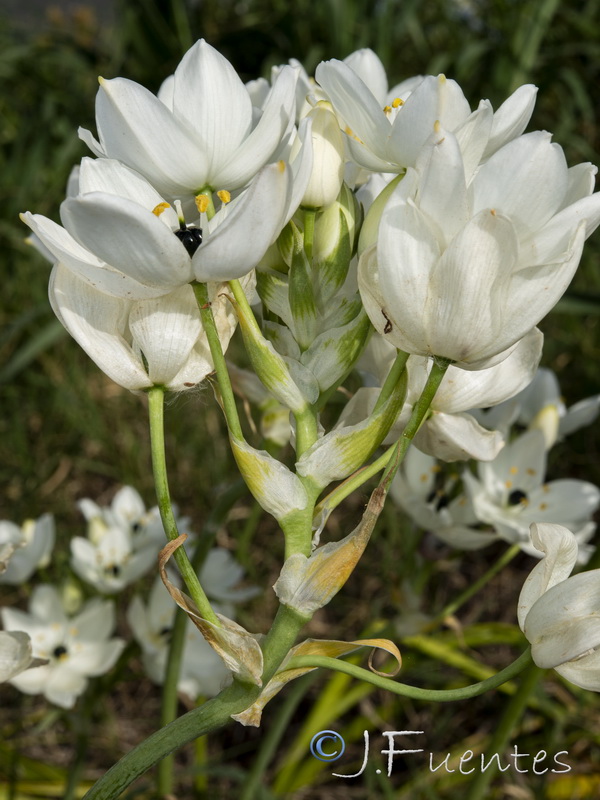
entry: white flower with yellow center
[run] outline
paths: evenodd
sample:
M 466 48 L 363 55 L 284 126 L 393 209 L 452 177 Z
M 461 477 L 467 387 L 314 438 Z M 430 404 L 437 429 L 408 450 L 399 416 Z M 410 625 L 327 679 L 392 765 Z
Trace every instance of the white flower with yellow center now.
M 110 638 L 115 626 L 114 609 L 112 602 L 95 599 L 88 602 L 78 614 L 71 618 L 64 611 L 58 591 L 53 586 L 43 585 L 35 588 L 31 597 L 28 613 L 13 608 L 4 608 L 1 613 L 3 625 L 6 631 L 22 631 L 30 636 L 33 657 L 48 659 L 48 664 L 30 669 L 12 678 L 9 682 L 25 694 L 44 694 L 49 701 L 64 708 L 71 708 L 87 686 L 89 678 L 104 674 L 112 668 L 125 646 L 125 642 L 117 638 Z
M 459 142 L 469 174 L 484 160 L 504 144 L 522 133 L 532 113 L 537 89 L 530 85 L 520 87 L 494 114 L 490 101 L 483 99 L 473 113 L 459 85 L 443 75 L 412 79 L 394 88 L 397 96 L 382 105 L 384 82 L 373 69 L 365 82 L 354 68 L 357 64 L 331 60 L 320 64 L 316 71 L 316 79 L 326 92 L 339 116 L 345 121 L 350 153 L 359 165 L 374 172 L 401 172 L 407 167 L 414 165 L 437 120 L 445 130 L 453 132 Z
M 480 462 L 477 466 L 477 477 L 466 471 L 463 475 L 464 484 L 478 519 L 493 526 L 502 539 L 511 542 L 519 543 L 522 549 L 532 554 L 536 552 L 531 543 L 529 529 L 532 523 L 550 523 L 564 525 L 574 532 L 581 546 L 579 555 L 582 560 L 588 560 L 592 549 L 585 544 L 593 534 L 596 525 L 590 520 L 600 503 L 600 489 L 591 483 L 575 479 L 559 479 L 545 483 L 546 463 L 546 449 L 543 433 L 537 429 L 527 432 L 504 447 L 494 461 Z

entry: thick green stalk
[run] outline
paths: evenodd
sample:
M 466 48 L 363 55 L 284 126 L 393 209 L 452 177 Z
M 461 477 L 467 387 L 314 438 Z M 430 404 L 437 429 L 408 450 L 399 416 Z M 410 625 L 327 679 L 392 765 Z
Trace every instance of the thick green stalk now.
M 316 656 L 310 655 L 293 657 L 286 665 L 286 669 L 323 667 L 344 673 L 400 696 L 432 702 L 446 702 L 469 699 L 482 694 L 497 687 L 518 675 L 531 661 L 529 647 L 519 658 L 503 670 L 484 680 L 469 686 L 448 690 L 429 690 L 400 683 L 354 664 L 342 660 L 324 656 Z
M 224 413 L 229 430 L 237 439 L 243 440 L 243 434 L 238 414 L 234 396 L 220 340 L 209 300 L 207 284 L 199 283 L 192 283 L 193 288 L 199 309 L 204 331 L 207 338 L 220 390 Z
M 398 350 L 397 355 L 387 376 L 376 403 L 373 410 L 373 413 L 377 412 L 385 403 L 391 395 L 399 380 L 404 372 L 410 354 Z
M 502 754 L 510 738 L 511 734 L 519 722 L 527 707 L 531 694 L 545 671 L 531 663 L 524 674 L 522 682 L 517 691 L 511 698 L 498 725 L 494 728 L 494 732 L 488 747 L 488 753 Z M 488 789 L 491 782 L 497 771 L 497 762 L 493 762 L 485 771 L 477 772 L 467 791 L 466 800 L 484 800 L 489 796 Z
M 160 514 L 167 537 L 171 540 L 176 539 L 179 535 L 177 524 L 172 508 L 168 483 L 165 452 L 164 431 L 164 391 L 162 387 L 156 386 L 148 391 L 152 461 L 155 486 Z M 183 547 L 179 547 L 174 553 L 175 560 L 188 590 L 202 617 L 220 627 L 221 623 L 213 610 Z

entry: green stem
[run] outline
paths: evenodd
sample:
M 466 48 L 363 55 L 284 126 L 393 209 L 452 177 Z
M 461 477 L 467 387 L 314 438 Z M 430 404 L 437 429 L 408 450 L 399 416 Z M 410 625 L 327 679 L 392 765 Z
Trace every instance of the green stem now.
M 296 461 L 316 442 L 318 437 L 317 418 L 316 412 L 311 407 L 307 407 L 303 412 L 294 415 L 296 426 Z
M 177 715 L 178 693 L 177 688 L 179 680 L 188 616 L 182 609 L 178 608 L 176 612 L 172 629 L 167 665 L 162 690 L 160 723 L 162 728 L 173 721 Z M 173 784 L 174 758 L 171 753 L 159 763 L 157 771 L 157 787 L 160 797 L 172 794 Z
M 448 702 L 468 699 L 482 694 L 497 687 L 518 675 L 531 661 L 529 647 L 519 658 L 507 667 L 489 678 L 466 687 L 448 690 L 430 690 L 399 683 L 389 678 L 379 675 L 357 665 L 331 657 L 307 655 L 294 657 L 286 665 L 286 669 L 307 668 L 316 668 L 321 667 L 336 670 L 401 696 L 433 702 Z
M 84 800 L 115 800 L 137 778 L 144 773 L 165 756 L 198 737 L 219 729 L 228 723 L 232 714 L 240 713 L 254 701 L 260 692 L 260 688 L 235 682 L 216 697 L 157 731 L 117 762 L 84 796 Z
M 181 663 L 185 641 L 187 615 L 181 608 L 177 608 L 172 630 L 161 701 L 161 726 L 167 725 L 177 718 L 178 695 L 177 687 L 181 670 Z M 221 495 L 211 513 L 202 526 L 202 532 L 196 543 L 191 561 L 193 569 L 197 574 L 209 551 L 219 528 L 234 503 L 247 492 L 244 482 L 239 479 Z M 167 756 L 157 765 L 157 787 L 160 796 L 173 794 L 173 781 L 174 759 L 172 754 Z
M 315 680 L 316 674 L 312 673 L 297 680 L 291 688 L 275 719 L 271 720 L 265 737 L 262 741 L 258 755 L 254 759 L 251 771 L 246 781 L 240 800 L 253 800 L 262 780 L 263 775 L 272 759 L 283 736 L 288 731 L 290 721 L 294 712 L 310 686 Z
M 466 602 L 482 588 L 521 551 L 520 545 L 516 544 L 506 550 L 496 562 L 476 581 L 472 584 L 457 598 L 451 602 L 435 616 L 433 620 L 426 626 L 424 630 L 429 630 L 436 627 L 442 621 L 453 614 Z
M 165 452 L 164 431 L 164 391 L 162 387 L 156 386 L 148 391 L 150 428 L 152 460 L 154 479 L 159 509 L 165 532 L 170 540 L 176 539 L 179 535 L 177 524 L 172 508 L 168 483 Z M 179 547 L 174 553 L 174 557 L 187 588 L 202 617 L 220 627 L 221 623 L 213 610 L 207 597 L 190 562 L 184 547 Z
M 531 662 L 524 675 L 523 679 L 517 691 L 511 698 L 499 723 L 496 727 L 488 747 L 488 752 L 500 754 L 504 751 L 512 733 L 526 709 L 531 695 L 544 671 Z M 484 800 L 489 796 L 488 788 L 497 771 L 497 762 L 495 761 L 484 771 L 478 772 L 470 785 L 466 800 Z
M 209 299 L 207 284 L 197 283 L 192 284 L 199 309 L 204 331 L 207 338 L 220 390 L 224 413 L 229 430 L 238 439 L 243 440 L 243 434 L 238 414 L 232 387 L 223 352 L 222 346 L 216 326 Z
M 325 509 L 330 511 L 337 507 L 347 497 L 385 467 L 389 462 L 396 449 L 395 443 L 387 449 L 381 456 L 370 464 L 361 468 L 340 484 L 320 501 L 315 508 L 315 517 Z
M 385 403 L 391 395 L 405 369 L 410 354 L 398 350 L 396 358 L 387 376 L 372 413 L 376 413 Z
M 380 484 L 384 486 L 386 493 L 413 439 L 420 427 L 451 362 L 449 359 L 435 357 L 425 386 L 419 398 L 413 407 L 411 416 L 396 445 L 396 450 L 386 468 Z

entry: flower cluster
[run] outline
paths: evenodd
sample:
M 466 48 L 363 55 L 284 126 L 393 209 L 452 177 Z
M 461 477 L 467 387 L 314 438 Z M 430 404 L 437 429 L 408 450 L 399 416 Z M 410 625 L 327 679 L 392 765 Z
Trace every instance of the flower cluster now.
M 4 631 L 0 631 L 0 681 L 8 681 L 23 693 L 42 694 L 51 702 L 66 709 L 72 707 L 88 685 L 89 679 L 110 672 L 123 652 L 127 642 L 125 638 L 113 636 L 117 620 L 114 600 L 102 597 L 107 594 L 116 595 L 129 585 L 138 584 L 156 564 L 158 554 L 166 539 L 157 507 L 147 510 L 140 495 L 133 487 L 125 486 L 116 493 L 109 507 L 104 507 L 87 498 L 80 501 L 79 506 L 87 522 L 87 536 L 71 539 L 71 568 L 85 585 L 78 585 L 72 577 L 57 585 L 37 584 L 30 595 L 28 611 L 7 607 L 1 610 Z M 36 521 L 27 521 L 21 529 L 6 520 L 0 523 L 1 542 L 0 581 L 17 585 L 30 581 L 37 567 L 51 567 L 55 535 L 53 518 L 46 514 Z M 127 616 L 132 635 L 141 648 L 144 668 L 150 678 L 159 684 L 163 680 L 175 607 L 158 578 L 150 592 L 147 607 L 138 593 L 131 604 Z M 214 695 L 230 678 L 230 673 L 197 631 L 189 624 L 178 687 L 194 701 L 199 695 Z M 256 587 L 239 587 L 244 571 L 227 550 L 212 547 L 200 570 L 200 577 L 210 597 L 219 603 L 224 613 L 233 615 L 235 605 L 257 595 Z M 179 524 L 188 526 L 188 518 L 179 518 Z
M 544 131 L 526 132 L 535 103 L 536 87 L 521 86 L 497 109 L 482 99 L 473 111 L 458 84 L 444 76 L 415 76 L 390 89 L 381 61 L 370 50 L 353 53 L 345 61 L 323 61 L 316 69 L 314 81 L 295 61 L 274 70 L 271 83 L 263 79 L 244 86 L 231 65 L 205 41 L 196 42 L 155 96 L 126 79 L 101 80 L 96 106 L 97 139 L 88 131 L 79 132 L 96 158 L 85 158 L 71 175 L 69 194 L 59 210 L 62 224 L 25 212 L 23 219 L 33 232 L 32 241 L 53 264 L 49 299 L 60 322 L 116 383 L 134 392 L 148 392 L 152 418 L 157 398 L 196 387 L 214 371 L 235 462 L 259 505 L 278 520 L 285 538 L 286 560 L 274 589 L 281 604 L 305 620 L 336 595 L 366 547 L 394 474 L 404 457 L 391 493 L 407 513 L 446 542 L 472 550 L 500 538 L 538 552 L 539 542 L 530 538 L 530 524 L 569 525 L 580 545 L 580 562 L 589 556 L 600 491 L 588 481 L 545 480 L 548 449 L 579 425 L 592 423 L 599 398 L 590 398 L 567 412 L 560 400 L 554 379 L 538 371 L 544 336 L 536 327 L 565 293 L 579 263 L 584 242 L 600 223 L 600 193 L 594 193 L 595 166 L 580 164 L 569 168 L 562 148 Z M 185 578 L 191 600 L 165 566 L 173 554 L 186 567 L 175 514 L 159 567 L 166 589 L 192 620 L 179 688 L 193 695 L 215 693 L 225 674 L 262 688 L 264 659 L 256 636 L 235 623 L 228 603 L 243 598 L 230 590 L 240 575 L 225 554 L 213 554 L 211 571 Z M 116 594 L 148 570 L 158 551 L 158 520 L 130 490 L 123 490 L 107 510 L 87 501 L 88 536 L 72 540 L 72 570 L 103 594 Z M 147 604 L 137 597 L 128 609 L 145 665 L 153 680 L 161 682 L 175 609 L 158 583 Z M 15 679 L 31 689 L 41 668 L 50 672 L 70 663 L 85 646 L 71 631 L 80 629 L 80 619 L 68 620 L 47 588 L 60 637 L 45 638 L 38 654 L 35 637 L 46 619 L 37 596 L 32 598 L 31 620 L 8 613 L 8 628 L 30 629 L 35 653 L 51 663 Z M 330 512 L 370 472 L 388 465 L 380 486 L 375 490 L 357 528 L 339 542 L 318 546 Z M 233 392 L 259 405 L 262 440 L 241 423 Z M 234 363 L 230 371 L 223 356 L 238 324 L 253 372 Z M 27 534 L 11 529 L 4 538 L 23 576 L 31 567 L 18 565 Z M 272 673 L 248 720 L 290 678 Z M 121 648 L 113 639 L 102 645 L 104 663 L 113 663 Z M 331 400 L 349 399 L 334 419 L 322 412 Z M 91 662 L 72 685 L 82 687 L 86 676 L 98 674 L 99 663 Z M 107 615 L 109 605 L 98 603 L 78 614 Z M 382 461 L 369 462 L 382 445 L 397 443 Z M 344 385 L 350 373 L 362 376 L 363 386 Z M 57 694 L 66 703 L 65 682 L 57 678 Z M 274 443 L 295 451 L 276 458 Z M 159 500 L 163 518 L 169 505 L 168 491 Z M 332 482 L 346 481 L 323 498 L 320 495 Z M 34 567 L 45 558 L 43 550 L 30 557 Z M 98 625 L 106 641 L 112 622 Z M 459 469 L 439 464 L 474 461 Z M 332 654 L 348 650 L 328 642 Z

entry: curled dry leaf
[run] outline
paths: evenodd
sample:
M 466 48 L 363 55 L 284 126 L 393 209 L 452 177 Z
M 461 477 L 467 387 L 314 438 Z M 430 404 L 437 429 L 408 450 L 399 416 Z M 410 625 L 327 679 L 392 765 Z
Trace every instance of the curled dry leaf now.
M 221 657 L 229 669 L 234 672 L 240 681 L 262 686 L 263 657 L 261 649 L 255 636 L 236 623 L 221 614 L 217 614 L 220 626 L 210 622 L 202 617 L 193 601 L 169 580 L 166 571 L 166 565 L 171 556 L 187 539 L 187 534 L 182 534 L 162 549 L 159 555 L 159 569 L 161 578 L 170 595 L 179 607 L 183 609 L 206 640 Z
M 264 688 L 255 702 L 242 712 L 231 717 L 246 726 L 259 727 L 263 708 L 288 682 L 318 668 L 309 666 L 288 669 L 286 665 L 296 656 L 325 656 L 335 658 L 345 655 L 361 647 L 366 646 L 384 650 L 394 657 L 397 663 L 397 667 L 392 673 L 383 673 L 374 669 L 372 665 L 373 650 L 369 659 L 369 667 L 374 673 L 388 677 L 393 677 L 401 670 L 402 658 L 400 652 L 395 644 L 388 640 L 382 639 L 368 639 L 346 642 L 335 640 L 320 640 L 308 639 L 291 649 L 288 655 L 277 672 Z

